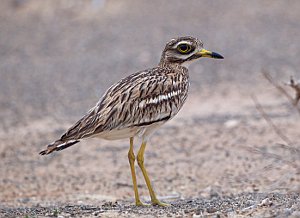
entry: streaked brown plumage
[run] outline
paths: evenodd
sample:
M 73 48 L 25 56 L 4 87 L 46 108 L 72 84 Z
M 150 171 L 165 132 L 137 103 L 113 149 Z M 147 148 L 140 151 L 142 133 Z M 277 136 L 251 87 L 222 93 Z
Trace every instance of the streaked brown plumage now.
M 166 122 L 174 117 L 180 110 L 187 98 L 189 86 L 189 76 L 186 64 L 201 57 L 224 58 L 219 54 L 205 50 L 201 41 L 192 37 L 181 37 L 176 39 L 172 39 L 166 46 L 163 52 L 159 65 L 155 68 L 149 69 L 135 73 L 121 80 L 109 88 L 97 104 L 82 118 L 65 132 L 60 139 L 48 145 L 47 149 L 40 152 L 43 155 L 64 149 L 78 142 L 82 139 L 91 137 L 95 137 L 112 140 L 126 138 L 130 138 L 130 149 L 128 154 L 132 175 L 136 201 L 136 205 L 142 205 L 138 195 L 134 166 L 135 156 L 133 152 L 133 138 L 137 136 L 142 138 L 143 142 L 137 156 L 138 162 L 146 181 L 150 193 L 152 204 L 157 205 L 164 205 L 156 197 L 143 164 L 143 156 L 147 141 L 150 135 L 159 127 Z

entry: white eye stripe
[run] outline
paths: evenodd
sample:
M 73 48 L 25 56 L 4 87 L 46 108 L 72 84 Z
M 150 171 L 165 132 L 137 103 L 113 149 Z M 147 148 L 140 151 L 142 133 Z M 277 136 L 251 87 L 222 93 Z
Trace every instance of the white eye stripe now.
M 179 45 L 182 44 L 187 44 L 192 45 L 192 43 L 188 41 L 181 41 L 179 42 L 172 47 L 175 48 Z

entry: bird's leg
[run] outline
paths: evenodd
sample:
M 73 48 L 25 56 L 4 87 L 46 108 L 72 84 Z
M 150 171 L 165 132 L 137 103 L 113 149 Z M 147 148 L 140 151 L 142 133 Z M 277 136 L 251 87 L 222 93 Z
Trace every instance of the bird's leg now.
M 166 206 L 170 206 L 167 204 L 163 203 L 158 200 L 155 193 L 153 189 L 147 172 L 144 166 L 144 154 L 146 146 L 146 142 L 144 141 L 143 141 L 141 146 L 138 152 L 137 159 L 138 164 L 142 172 L 147 186 L 150 194 L 152 205 Z
M 136 206 L 143 206 L 144 204 L 140 201 L 138 191 L 137 185 L 137 181 L 136 176 L 134 163 L 135 161 L 135 156 L 133 150 L 133 137 L 131 137 L 130 140 L 130 148 L 128 152 L 128 157 L 131 170 L 133 185 L 134 190 L 135 194 L 135 202 Z

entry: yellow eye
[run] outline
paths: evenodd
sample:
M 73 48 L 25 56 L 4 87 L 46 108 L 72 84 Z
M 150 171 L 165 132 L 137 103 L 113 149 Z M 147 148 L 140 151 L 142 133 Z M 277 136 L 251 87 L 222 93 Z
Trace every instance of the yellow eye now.
M 180 53 L 185 54 L 189 53 L 192 49 L 190 44 L 179 44 L 177 47 L 177 49 Z

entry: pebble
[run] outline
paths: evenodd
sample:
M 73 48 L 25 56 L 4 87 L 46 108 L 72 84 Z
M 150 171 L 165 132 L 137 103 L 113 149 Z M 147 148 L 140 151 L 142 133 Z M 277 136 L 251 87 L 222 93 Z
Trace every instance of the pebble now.
M 260 206 L 270 206 L 274 203 L 268 198 L 264 198 L 266 199 L 263 199 L 259 205 Z
M 217 208 L 213 207 L 209 207 L 211 208 L 207 208 L 207 212 L 209 213 L 213 213 L 217 212 Z

